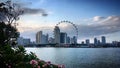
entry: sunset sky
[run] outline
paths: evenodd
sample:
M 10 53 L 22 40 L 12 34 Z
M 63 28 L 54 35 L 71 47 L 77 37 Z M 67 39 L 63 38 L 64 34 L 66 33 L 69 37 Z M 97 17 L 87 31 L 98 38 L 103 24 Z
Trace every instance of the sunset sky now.
M 27 38 L 31 38 L 32 41 L 35 41 L 35 36 L 36 32 L 41 30 L 44 32 L 42 33 L 47 33 L 51 36 L 53 36 L 53 31 L 54 27 L 57 23 L 61 21 L 66 20 L 73 22 L 77 26 L 78 30 L 78 42 L 81 42 L 81 40 L 90 39 L 91 39 L 91 43 L 94 37 L 100 38 L 100 36 L 104 36 L 103 35 L 107 37 L 107 42 L 110 42 L 114 40 L 120 41 L 120 0 L 13 0 L 13 2 L 20 4 L 22 9 L 25 11 L 24 15 L 21 15 L 19 22 L 18 20 L 19 25 L 17 26 L 19 31 L 21 32 L 21 36 Z M 75 35 L 75 31 L 74 27 L 70 24 L 61 24 L 59 25 L 62 32 L 67 32 L 69 36 Z M 1 1 L 6 1 L 4 0 L 3 0 Z

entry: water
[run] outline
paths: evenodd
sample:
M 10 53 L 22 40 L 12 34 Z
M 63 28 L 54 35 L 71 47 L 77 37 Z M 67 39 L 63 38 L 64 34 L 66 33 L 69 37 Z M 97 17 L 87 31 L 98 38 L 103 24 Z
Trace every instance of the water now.
M 26 48 L 27 52 L 33 51 L 32 52 L 36 53 L 37 56 L 41 59 L 46 61 L 50 61 L 55 64 L 64 64 L 66 68 L 120 68 L 120 48 Z

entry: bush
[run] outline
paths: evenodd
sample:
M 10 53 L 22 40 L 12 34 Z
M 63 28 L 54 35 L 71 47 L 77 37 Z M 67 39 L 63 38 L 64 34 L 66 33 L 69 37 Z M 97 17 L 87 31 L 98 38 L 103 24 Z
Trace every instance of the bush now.
M 57 65 L 51 64 L 51 62 L 50 61 L 46 62 L 37 58 L 37 57 L 34 53 L 30 52 L 31 53 L 27 54 L 24 48 L 25 47 L 20 46 L 16 47 L 11 47 L 10 45 L 6 45 L 2 47 L 0 47 L 0 67 L 7 68 L 64 68 L 64 66 L 62 65 Z

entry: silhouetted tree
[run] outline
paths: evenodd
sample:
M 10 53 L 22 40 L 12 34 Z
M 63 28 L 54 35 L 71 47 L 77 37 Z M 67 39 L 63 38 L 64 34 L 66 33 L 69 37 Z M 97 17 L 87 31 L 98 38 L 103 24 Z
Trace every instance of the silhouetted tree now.
M 19 20 L 19 16 L 24 13 L 23 12 L 23 11 L 24 10 L 20 9 L 20 5 L 19 5 L 15 3 L 13 3 L 9 0 L 3 3 L 0 3 L 0 21 L 5 22 L 7 24 L 11 24 L 11 25 L 15 23 L 16 23 L 17 20 Z
M 19 32 L 17 32 L 17 29 L 9 24 L 5 24 L 4 22 L 0 22 L 0 45 L 2 45 L 13 44 L 13 46 L 15 42 L 17 37 L 19 36 Z M 12 41 L 13 41 L 13 42 L 12 43 Z
M 17 32 L 16 25 L 16 21 L 19 20 L 19 16 L 24 12 L 18 7 L 21 7 L 17 4 L 13 3 L 9 0 L 3 3 L 0 3 L 0 45 L 7 45 L 5 44 L 15 45 L 15 42 L 18 36 L 19 36 L 19 32 Z

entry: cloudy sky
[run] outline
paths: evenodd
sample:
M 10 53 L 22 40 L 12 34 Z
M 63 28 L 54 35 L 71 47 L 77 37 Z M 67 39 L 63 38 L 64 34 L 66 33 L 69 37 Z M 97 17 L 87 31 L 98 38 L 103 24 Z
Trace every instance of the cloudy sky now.
M 71 21 L 72 22 L 77 26 L 78 30 L 78 42 L 82 41 L 80 40 L 91 39 L 91 43 L 94 37 L 100 38 L 100 36 L 104 36 L 103 35 L 107 37 L 107 42 L 110 42 L 114 40 L 120 41 L 120 0 L 12 0 L 15 2 L 20 4 L 22 9 L 24 9 L 24 16 L 23 14 L 18 22 L 20 24 L 17 26 L 19 31 L 21 32 L 21 36 L 27 38 L 31 38 L 31 40 L 35 41 L 35 34 L 36 32 L 41 30 L 45 33 L 47 33 L 51 36 L 53 36 L 53 30 L 55 25 L 59 22 L 65 20 Z M 72 36 L 76 34 L 75 32 L 75 28 L 70 24 L 60 24 L 59 27 L 60 25 L 61 32 L 67 32 L 69 36 Z

